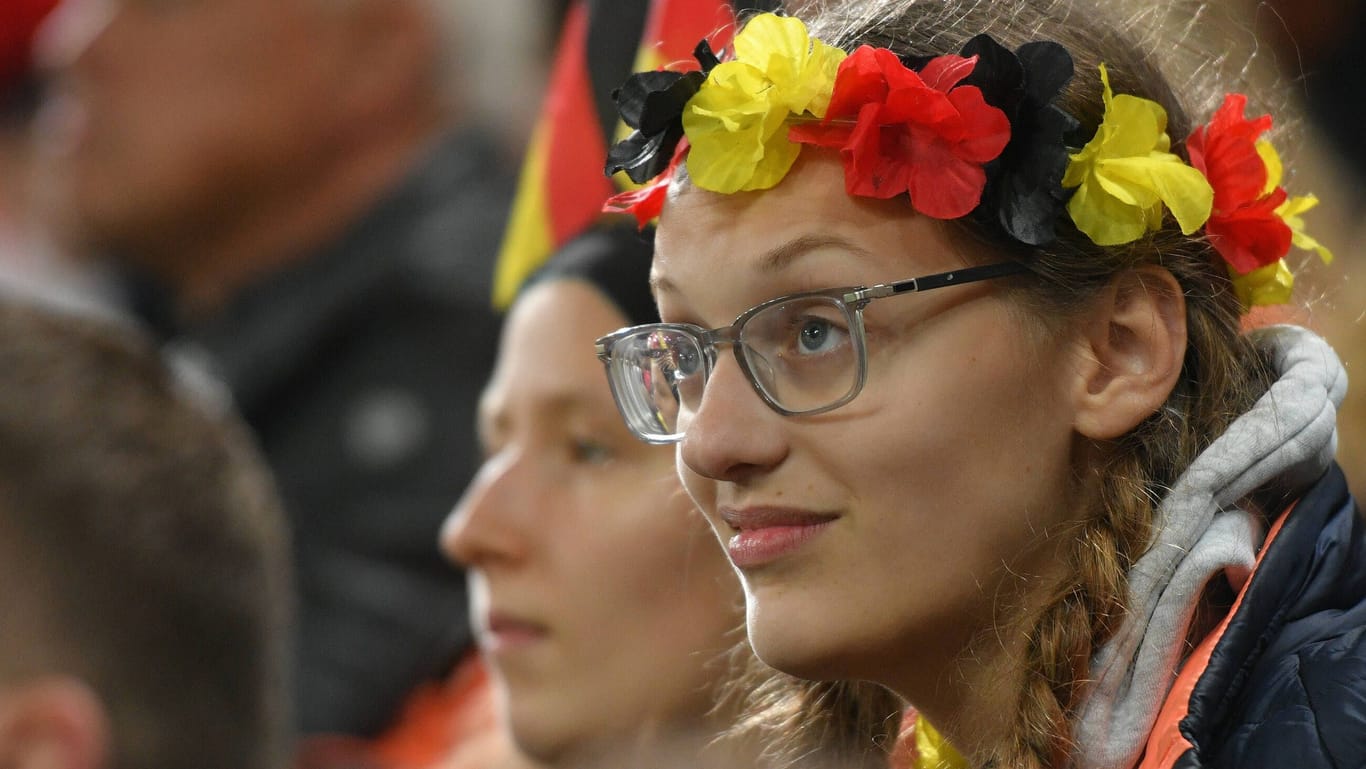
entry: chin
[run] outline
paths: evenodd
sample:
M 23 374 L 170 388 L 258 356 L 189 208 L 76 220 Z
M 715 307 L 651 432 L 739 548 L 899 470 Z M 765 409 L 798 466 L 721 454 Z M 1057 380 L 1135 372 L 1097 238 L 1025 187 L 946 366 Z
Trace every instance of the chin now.
M 634 729 L 621 734 L 622 723 L 631 724 L 612 708 L 612 703 L 603 701 L 593 692 L 567 685 L 558 680 L 551 682 L 547 680 L 539 684 L 515 686 L 499 693 L 501 714 L 518 749 L 537 762 L 551 766 L 578 765 L 600 751 L 634 735 Z
M 508 719 L 508 727 L 513 742 L 519 751 L 536 762 L 549 767 L 566 766 L 591 766 L 601 763 L 605 758 L 623 755 L 633 747 L 641 736 L 641 725 L 626 720 L 621 724 L 606 724 L 595 718 L 587 721 L 577 718 L 578 712 L 593 712 L 594 705 L 585 703 L 570 714 L 527 709 L 520 713 L 514 710 Z
M 886 664 L 895 659 L 906 646 L 903 639 L 889 628 L 880 626 L 862 627 L 814 606 L 786 607 L 778 612 L 772 604 L 751 602 L 747 604 L 747 634 L 755 656 L 766 665 L 787 674 L 812 681 L 863 680 L 885 683 Z
M 560 723 L 553 717 L 536 708 L 511 706 L 505 713 L 506 722 L 513 741 L 519 750 L 535 761 L 553 765 L 562 760 L 573 748 L 573 729 Z
M 845 677 L 845 656 L 830 644 L 836 640 L 818 628 L 795 621 L 781 621 L 776 615 L 758 620 L 752 613 L 747 620 L 747 631 L 750 644 L 757 658 L 766 665 L 784 673 L 808 680 L 829 680 Z

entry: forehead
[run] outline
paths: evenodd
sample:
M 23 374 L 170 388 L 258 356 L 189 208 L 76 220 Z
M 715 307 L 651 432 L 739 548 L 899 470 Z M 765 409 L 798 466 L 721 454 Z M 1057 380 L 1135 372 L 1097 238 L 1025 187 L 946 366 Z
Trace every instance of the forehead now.
M 833 153 L 805 152 L 780 184 L 764 191 L 724 195 L 688 186 L 673 197 L 665 208 L 657 234 L 653 278 L 662 304 L 669 294 L 689 295 L 723 285 L 770 282 L 777 290 L 793 290 L 786 284 L 805 278 L 828 285 L 802 285 L 802 289 L 885 282 L 962 265 L 963 261 L 940 223 L 914 213 L 905 197 L 882 200 L 851 197 L 845 192 L 842 165 Z
M 542 401 L 603 400 L 610 406 L 611 400 L 604 372 L 594 353 L 594 343 L 597 338 L 627 324 L 626 318 L 596 288 L 577 280 L 555 280 L 531 288 L 515 303 L 506 321 L 494 374 L 485 392 L 485 400 L 529 399 Z

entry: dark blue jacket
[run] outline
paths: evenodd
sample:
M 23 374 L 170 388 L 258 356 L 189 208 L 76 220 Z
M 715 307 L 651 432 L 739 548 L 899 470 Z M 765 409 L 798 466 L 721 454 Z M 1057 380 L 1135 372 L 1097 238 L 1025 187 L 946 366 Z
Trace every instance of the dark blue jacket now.
M 1349 493 L 1341 469 L 1334 465 L 1274 526 L 1255 569 L 1228 618 L 1191 657 L 1173 689 L 1141 765 L 1146 769 L 1363 769 L 1366 765 L 1366 521 Z

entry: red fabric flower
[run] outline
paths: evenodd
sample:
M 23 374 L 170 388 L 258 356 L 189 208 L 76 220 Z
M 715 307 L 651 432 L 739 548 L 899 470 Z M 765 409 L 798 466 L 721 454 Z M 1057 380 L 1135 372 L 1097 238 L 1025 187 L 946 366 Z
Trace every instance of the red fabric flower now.
M 32 68 L 31 51 L 34 38 L 42 21 L 58 4 L 57 0 L 4 0 L 0 5 L 0 100 L 8 96 L 10 89 L 17 85 L 28 75 Z
M 602 210 L 606 213 L 631 213 L 636 217 L 638 227 L 642 229 L 659 216 L 662 211 L 670 181 L 670 174 L 662 174 L 641 188 L 618 193 L 606 199 Z
M 638 189 L 623 191 L 608 198 L 601 209 L 605 213 L 630 213 L 636 217 L 638 228 L 643 229 L 661 214 L 667 195 L 669 187 L 679 164 L 686 154 L 689 144 L 686 138 L 681 138 L 675 148 L 672 158 L 664 171 Z
M 977 59 L 951 55 L 933 58 L 919 74 L 907 68 L 891 51 L 863 46 L 841 62 L 829 108 L 822 123 L 792 126 L 788 135 L 792 141 L 838 149 L 844 162 L 847 193 L 886 199 L 908 191 L 914 209 L 934 218 L 951 219 L 967 215 L 979 204 L 987 178 L 982 165 L 998 157 L 1010 139 L 1010 124 L 1004 112 L 986 103 L 978 87 L 957 85 L 974 70 Z
M 1186 141 L 1192 167 L 1204 174 L 1214 191 L 1212 214 L 1206 225 L 1206 233 L 1212 245 L 1238 274 L 1245 274 L 1279 261 L 1290 250 L 1293 231 L 1275 211 L 1288 197 L 1281 186 L 1269 190 L 1267 164 L 1257 150 L 1257 139 L 1273 125 L 1269 114 L 1251 121 L 1244 117 L 1247 100 L 1243 94 L 1228 94 L 1208 125 L 1197 127 Z

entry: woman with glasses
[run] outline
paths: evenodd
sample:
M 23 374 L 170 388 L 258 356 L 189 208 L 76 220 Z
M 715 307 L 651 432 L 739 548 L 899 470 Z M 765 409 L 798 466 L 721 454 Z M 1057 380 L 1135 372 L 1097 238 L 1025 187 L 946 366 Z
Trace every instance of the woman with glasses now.
M 700 45 L 697 72 L 639 74 L 618 92 L 622 116 L 637 131 L 613 149 L 609 170 L 623 169 L 646 187 L 608 202 L 645 220 L 661 212 L 651 279 L 662 322 L 626 328 L 597 340 L 619 409 L 637 438 L 677 446 L 678 472 L 742 578 L 749 640 L 761 661 L 815 681 L 871 682 L 905 697 L 979 767 L 1361 766 L 1366 759 L 1366 529 L 1331 457 L 1345 374 L 1329 346 L 1302 328 L 1259 328 L 1248 308 L 1289 300 L 1291 249 L 1329 255 L 1298 218 L 1314 201 L 1288 189 L 1263 116 L 1242 94 L 1207 93 L 1164 79 L 1153 58 L 1091 8 L 1054 2 L 884 2 L 845 2 L 752 18 L 722 59 Z M 798 725 L 831 698 L 765 686 L 760 711 Z

